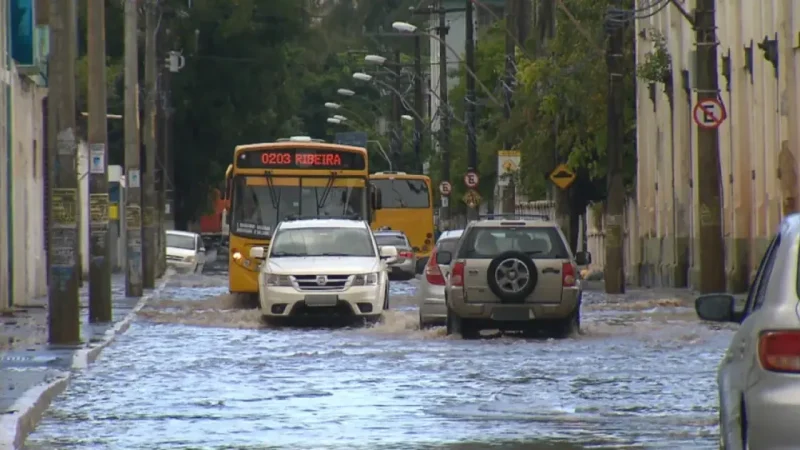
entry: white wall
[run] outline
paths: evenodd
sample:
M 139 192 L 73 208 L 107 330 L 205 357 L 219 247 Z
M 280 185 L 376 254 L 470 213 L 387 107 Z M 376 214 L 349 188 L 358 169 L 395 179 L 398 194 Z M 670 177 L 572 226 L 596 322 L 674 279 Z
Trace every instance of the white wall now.
M 89 273 L 90 250 L 89 245 L 89 224 L 90 220 L 89 199 L 89 177 L 88 173 L 89 167 L 89 154 L 87 142 L 80 141 L 78 145 L 77 164 L 78 186 L 79 192 L 80 210 L 79 221 L 80 257 L 82 274 L 87 277 Z
M 42 101 L 46 94 L 46 88 L 38 87 L 27 78 L 18 76 L 12 69 L 12 115 L 11 122 L 13 171 L 12 176 L 13 257 L 14 303 L 20 305 L 33 298 L 47 295 L 47 282 L 44 222 L 44 177 L 43 138 Z

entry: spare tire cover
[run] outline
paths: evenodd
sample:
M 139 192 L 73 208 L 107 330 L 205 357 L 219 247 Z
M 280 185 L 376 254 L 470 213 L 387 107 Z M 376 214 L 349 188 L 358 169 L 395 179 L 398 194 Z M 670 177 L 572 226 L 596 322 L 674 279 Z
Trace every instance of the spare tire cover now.
M 510 303 L 521 302 L 533 292 L 538 281 L 538 271 L 533 260 L 526 254 L 520 251 L 512 250 L 503 253 L 494 258 L 489 265 L 487 272 L 487 282 L 491 290 L 501 301 Z

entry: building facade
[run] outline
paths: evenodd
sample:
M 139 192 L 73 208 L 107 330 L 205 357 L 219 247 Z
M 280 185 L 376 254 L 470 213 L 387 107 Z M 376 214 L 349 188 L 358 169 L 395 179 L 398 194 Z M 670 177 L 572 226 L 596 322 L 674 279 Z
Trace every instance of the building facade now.
M 45 153 L 44 105 L 46 96 L 46 68 L 49 32 L 40 10 L 37 17 L 37 3 L 45 3 L 32 0 L 0 0 L 0 23 L 4 32 L 0 38 L 0 131 L 0 223 L 0 308 L 24 304 L 29 299 L 45 295 L 47 287 L 44 216 L 46 180 Z
M 719 128 L 719 153 L 722 167 L 723 231 L 726 247 L 726 269 L 729 291 L 742 291 L 747 287 L 782 217 L 798 209 L 798 152 L 800 144 L 800 118 L 798 114 L 800 56 L 800 2 L 780 0 L 716 0 L 716 19 L 718 46 L 719 99 L 726 109 L 726 117 Z M 660 83 L 638 79 L 637 100 L 638 142 L 637 199 L 638 232 L 633 238 L 642 281 L 655 285 L 696 285 L 699 274 L 697 263 L 702 247 L 698 239 L 701 214 L 696 180 L 700 172 L 709 169 L 698 165 L 697 125 L 692 113 L 697 103 L 695 33 L 691 24 L 673 4 L 648 19 L 637 21 L 637 60 L 641 65 L 656 48 L 661 37 L 671 59 L 670 76 Z M 695 0 L 688 0 L 682 4 L 687 12 L 695 8 Z

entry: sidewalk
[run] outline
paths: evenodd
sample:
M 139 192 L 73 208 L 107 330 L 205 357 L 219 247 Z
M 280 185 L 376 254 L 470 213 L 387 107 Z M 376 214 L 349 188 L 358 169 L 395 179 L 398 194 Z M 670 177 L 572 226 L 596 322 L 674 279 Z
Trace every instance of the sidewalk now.
M 116 336 L 124 332 L 133 320 L 136 313 L 154 293 L 158 292 L 165 285 L 168 275 L 157 281 L 156 290 L 147 290 L 142 298 L 126 298 L 124 292 L 125 285 L 124 275 L 116 274 L 112 276 L 112 292 L 113 322 L 105 325 L 88 324 L 88 281 L 81 289 L 81 336 L 84 344 L 74 347 L 58 347 L 47 345 L 47 298 L 34 299 L 26 306 L 15 309 L 12 316 L 0 317 L 0 450 L 19 448 L 34 428 L 54 397 L 64 391 L 73 372 L 84 368 L 98 357 L 103 348 L 110 344 Z

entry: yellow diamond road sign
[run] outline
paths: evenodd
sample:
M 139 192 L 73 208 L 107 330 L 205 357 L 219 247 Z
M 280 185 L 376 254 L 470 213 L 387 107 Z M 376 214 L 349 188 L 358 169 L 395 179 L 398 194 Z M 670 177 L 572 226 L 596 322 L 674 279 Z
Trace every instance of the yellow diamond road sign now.
M 562 189 L 567 189 L 574 181 L 576 177 L 575 173 L 565 164 L 560 164 L 550 173 L 549 179 L 557 186 Z
M 462 201 L 467 204 L 468 207 L 473 208 L 479 205 L 482 199 L 479 193 L 475 189 L 471 189 L 466 192 L 462 198 Z

